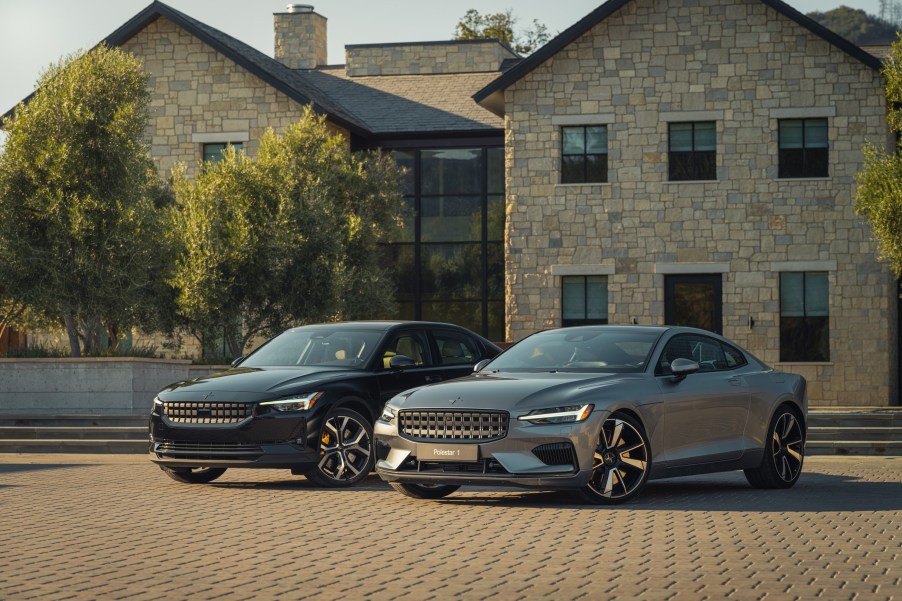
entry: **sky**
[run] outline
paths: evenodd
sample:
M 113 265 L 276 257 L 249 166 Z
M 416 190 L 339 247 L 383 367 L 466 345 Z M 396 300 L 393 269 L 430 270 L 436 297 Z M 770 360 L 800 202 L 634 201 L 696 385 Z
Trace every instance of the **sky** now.
M 302 0 L 328 19 L 328 51 L 330 64 L 344 64 L 344 45 L 351 44 L 444 40 L 452 38 L 455 25 L 468 9 L 474 8 L 484 14 L 513 9 L 521 27 L 530 25 L 535 19 L 544 24 L 552 35 L 564 30 L 601 4 L 598 0 Z M 4 113 L 33 91 L 40 73 L 49 65 L 78 50 L 92 47 L 150 4 L 150 0 L 0 0 L 0 114 Z M 273 47 L 272 13 L 284 11 L 287 2 L 276 0 L 163 0 L 167 4 L 272 56 Z M 843 4 L 877 14 L 880 0 L 789 0 L 789 4 L 801 12 L 826 11 Z

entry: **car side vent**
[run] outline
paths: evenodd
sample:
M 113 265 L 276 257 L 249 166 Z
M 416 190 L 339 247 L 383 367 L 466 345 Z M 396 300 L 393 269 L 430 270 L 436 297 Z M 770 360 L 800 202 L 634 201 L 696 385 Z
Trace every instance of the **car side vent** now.
M 547 465 L 569 465 L 576 469 L 576 459 L 575 450 L 571 442 L 565 443 L 554 443 L 544 444 L 534 448 L 532 452 L 537 458 Z

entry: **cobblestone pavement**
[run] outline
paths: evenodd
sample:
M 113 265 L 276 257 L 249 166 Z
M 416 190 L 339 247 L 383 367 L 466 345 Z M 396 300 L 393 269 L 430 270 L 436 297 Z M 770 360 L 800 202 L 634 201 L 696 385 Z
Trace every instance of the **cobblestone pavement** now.
M 444 501 L 417 501 L 398 494 L 373 476 L 357 489 L 325 491 L 283 471 L 232 470 L 213 485 L 176 484 L 141 456 L 0 455 L 0 599 L 359 599 L 486 599 L 609 599 L 883 599 L 902 598 L 902 458 L 809 457 L 799 484 L 790 491 L 757 491 L 748 487 L 740 473 L 652 482 L 634 503 L 613 509 L 583 505 L 567 494 L 467 487 Z

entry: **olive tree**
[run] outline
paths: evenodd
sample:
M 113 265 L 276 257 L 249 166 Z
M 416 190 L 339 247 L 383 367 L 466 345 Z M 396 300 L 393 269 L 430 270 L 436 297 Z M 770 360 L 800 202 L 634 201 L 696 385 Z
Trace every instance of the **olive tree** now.
M 219 162 L 205 164 L 193 181 L 179 170 L 174 177 L 175 203 L 171 211 L 169 232 L 180 251 L 169 282 L 177 292 L 178 311 L 193 333 L 225 331 L 231 353 L 237 357 L 254 336 L 275 334 L 292 325 L 328 320 L 385 317 L 394 309 L 393 276 L 380 265 L 379 244 L 396 229 L 402 200 L 398 189 L 398 171 L 389 157 L 376 153 L 352 154 L 345 139 L 330 131 L 324 119 L 307 107 L 300 118 L 280 135 L 270 130 L 263 135 L 254 159 L 229 147 Z
M 148 117 L 147 77 L 138 59 L 119 49 L 100 46 L 89 52 L 74 54 L 49 67 L 41 76 L 34 94 L 2 124 L 8 138 L 0 158 L 0 279 L 4 288 L 0 297 L 8 313 L 27 306 L 33 313 L 65 325 L 73 357 L 95 349 L 105 329 L 114 345 L 122 331 L 135 325 L 144 325 L 154 312 L 152 303 L 162 288 L 162 271 L 166 253 L 161 251 L 157 199 L 159 186 L 144 138 Z

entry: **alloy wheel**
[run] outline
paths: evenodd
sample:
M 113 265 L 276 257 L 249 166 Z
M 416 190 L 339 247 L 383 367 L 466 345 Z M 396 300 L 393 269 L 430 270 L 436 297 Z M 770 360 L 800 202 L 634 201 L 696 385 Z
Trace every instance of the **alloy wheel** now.
M 785 412 L 777 420 L 773 432 L 771 448 L 775 471 L 778 477 L 785 482 L 791 482 L 797 477 L 802 466 L 804 451 L 804 438 L 800 422 L 796 418 L 791 412 Z
M 317 467 L 320 473 L 334 481 L 344 482 L 365 476 L 370 462 L 371 448 L 371 437 L 365 425 L 350 415 L 337 414 L 329 417 L 326 421 L 323 428 L 320 447 L 320 460 Z
M 649 465 L 648 458 L 648 448 L 644 437 L 636 426 L 616 416 L 606 420 L 602 427 L 599 444 L 594 454 L 593 472 L 587 487 L 594 493 L 613 502 L 627 497 L 638 490 L 645 482 Z

